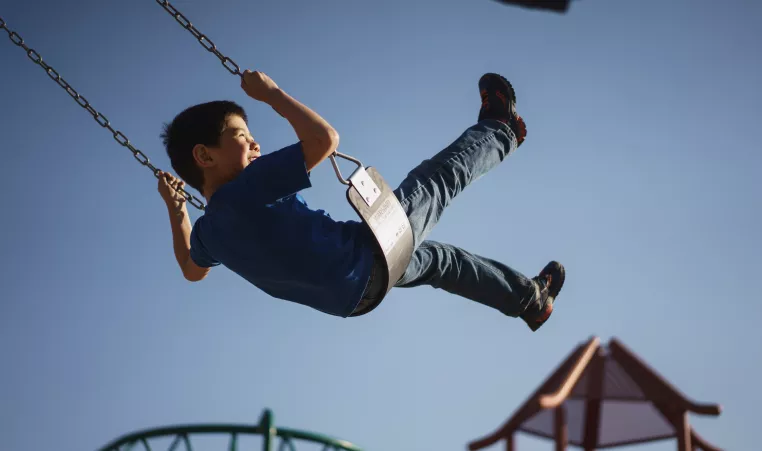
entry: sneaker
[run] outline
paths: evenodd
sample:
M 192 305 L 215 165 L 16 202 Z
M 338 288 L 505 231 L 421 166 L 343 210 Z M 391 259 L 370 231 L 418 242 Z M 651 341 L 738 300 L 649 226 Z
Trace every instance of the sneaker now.
M 518 114 L 516 110 L 516 97 L 515 92 L 510 82 L 500 75 L 492 73 L 486 73 L 480 79 L 478 85 L 482 101 L 482 105 L 478 117 L 478 122 L 487 119 L 494 119 L 508 124 L 516 136 L 518 145 L 522 144 L 527 134 L 526 126 L 522 118 Z
M 553 311 L 554 301 L 563 286 L 565 278 L 565 270 L 562 264 L 555 261 L 550 261 L 538 275 L 531 280 L 538 285 L 539 298 L 536 304 L 528 307 L 521 317 L 533 332 L 538 330 L 549 318 Z

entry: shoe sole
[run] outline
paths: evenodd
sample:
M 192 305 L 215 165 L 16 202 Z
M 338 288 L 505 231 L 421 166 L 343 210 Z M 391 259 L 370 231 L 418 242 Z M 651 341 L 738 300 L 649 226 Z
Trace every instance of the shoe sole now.
M 555 306 L 555 302 L 558 295 L 563 287 L 565 280 L 565 267 L 557 261 L 552 261 L 540 272 L 539 277 L 547 274 L 555 269 L 555 265 L 557 265 L 559 274 L 555 280 L 552 276 L 551 279 L 551 289 L 548 294 L 549 298 L 552 298 L 551 310 L 545 319 L 538 323 L 533 321 L 525 321 L 525 322 L 532 332 L 535 332 L 543 326 L 552 315 Z
M 487 73 L 481 78 L 487 77 L 496 78 L 500 80 L 504 84 L 508 91 L 509 97 L 509 101 L 515 105 L 517 103 L 515 90 L 510 82 L 503 76 L 499 74 L 493 73 Z
M 555 280 L 552 276 L 551 281 L 551 290 L 549 290 L 549 296 L 555 300 L 562 288 L 564 284 L 565 280 L 565 267 L 557 261 L 552 261 L 541 271 L 540 276 L 550 273 L 554 269 L 547 269 L 556 265 L 557 265 L 559 274 L 558 278 L 561 280 Z
M 507 91 L 508 95 L 508 99 L 504 99 L 513 107 L 508 106 L 508 110 L 509 116 L 512 116 L 511 122 L 511 126 L 516 136 L 519 145 L 521 145 L 525 139 L 527 134 L 526 124 L 518 113 L 517 106 L 517 98 L 516 93 L 511 83 L 502 75 L 495 73 L 486 73 L 481 77 L 480 82 L 486 78 L 491 78 L 503 84 Z M 500 91 L 499 89 L 496 94 L 498 98 L 501 98 Z

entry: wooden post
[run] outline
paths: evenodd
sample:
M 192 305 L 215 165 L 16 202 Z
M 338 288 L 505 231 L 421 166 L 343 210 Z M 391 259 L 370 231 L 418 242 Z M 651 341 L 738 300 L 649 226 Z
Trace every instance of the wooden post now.
M 603 393 L 605 356 L 602 349 L 598 349 L 595 358 L 590 362 L 585 410 L 584 432 L 582 445 L 585 451 L 594 451 L 598 443 L 601 416 Z
M 693 451 L 693 447 L 691 441 L 691 430 L 688 419 L 688 412 L 683 412 L 680 414 L 675 416 L 676 429 L 678 446 L 678 451 Z
M 514 433 L 511 432 L 511 433 L 506 436 L 506 451 L 515 451 L 515 446 Z
M 563 403 L 555 409 L 555 451 L 565 451 L 568 444 L 568 433 L 565 415 L 565 409 Z

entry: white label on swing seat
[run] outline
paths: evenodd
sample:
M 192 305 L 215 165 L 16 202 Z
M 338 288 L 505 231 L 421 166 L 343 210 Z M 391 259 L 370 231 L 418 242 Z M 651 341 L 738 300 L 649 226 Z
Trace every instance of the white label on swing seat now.
M 388 254 L 409 226 L 406 214 L 397 201 L 390 196 L 386 197 L 375 213 L 370 217 L 369 224 L 375 232 L 375 236 L 378 238 L 384 254 Z
M 349 180 L 354 189 L 358 192 L 368 206 L 372 206 L 381 195 L 381 191 L 364 168 L 360 167 L 350 176 Z

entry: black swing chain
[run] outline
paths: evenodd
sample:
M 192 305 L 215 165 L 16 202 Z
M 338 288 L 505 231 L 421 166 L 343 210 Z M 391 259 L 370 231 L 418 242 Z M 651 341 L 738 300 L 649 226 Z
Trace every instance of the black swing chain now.
M 101 113 L 95 110 L 92 105 L 67 82 L 62 78 L 58 72 L 42 60 L 40 54 L 26 45 L 23 39 L 18 33 L 7 28 L 5 21 L 0 16 L 0 29 L 5 30 L 13 43 L 26 51 L 28 57 L 36 64 L 43 68 L 50 78 L 65 90 L 79 105 L 90 113 L 98 124 L 107 129 L 112 133 L 115 140 L 121 145 L 127 148 L 132 152 L 135 159 L 144 166 L 149 168 L 153 172 L 154 176 L 158 178 L 161 170 L 155 167 L 144 153 L 133 146 L 125 135 L 120 131 L 114 129 L 107 118 Z M 183 189 L 183 188 L 176 189 L 190 204 L 200 210 L 205 210 L 204 204 L 197 198 Z
M 180 25 L 191 33 L 207 51 L 211 52 L 220 60 L 222 64 L 231 74 L 241 76 L 243 75 L 238 65 L 230 58 L 224 55 L 217 49 L 215 44 L 205 35 L 198 31 L 184 15 L 166 0 L 157 0 L 155 1 L 165 9 Z

